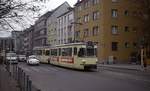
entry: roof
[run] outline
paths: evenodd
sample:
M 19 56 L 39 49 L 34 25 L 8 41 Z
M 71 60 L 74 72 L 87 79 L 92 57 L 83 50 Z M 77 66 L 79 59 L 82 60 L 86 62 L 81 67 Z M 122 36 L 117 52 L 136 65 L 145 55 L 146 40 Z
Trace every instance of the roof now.
M 64 13 L 57 17 L 58 18 L 72 11 L 74 9 L 71 7 L 69 7 L 67 12 Z
M 76 6 L 83 2 L 84 1 L 86 0 L 78 0 L 76 4 L 73 6 Z
M 53 13 L 57 10 L 62 6 L 65 4 L 68 4 L 70 6 L 66 0 L 64 3 L 63 3 L 52 11 Z

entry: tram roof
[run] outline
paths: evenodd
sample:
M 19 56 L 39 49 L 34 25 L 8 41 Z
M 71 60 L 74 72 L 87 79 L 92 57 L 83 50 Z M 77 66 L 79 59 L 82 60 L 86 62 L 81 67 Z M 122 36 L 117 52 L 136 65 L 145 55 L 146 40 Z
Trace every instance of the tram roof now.
M 86 42 L 78 42 L 74 43 L 63 44 L 52 46 L 44 46 L 38 47 L 34 47 L 34 49 L 38 49 L 47 48 L 52 48 L 59 47 L 70 46 L 74 46 L 72 45 L 77 46 L 86 45 Z
M 86 43 L 82 42 L 78 42 L 76 43 L 72 43 L 64 44 L 56 45 L 56 47 L 64 46 L 68 46 L 77 45 L 86 45 Z

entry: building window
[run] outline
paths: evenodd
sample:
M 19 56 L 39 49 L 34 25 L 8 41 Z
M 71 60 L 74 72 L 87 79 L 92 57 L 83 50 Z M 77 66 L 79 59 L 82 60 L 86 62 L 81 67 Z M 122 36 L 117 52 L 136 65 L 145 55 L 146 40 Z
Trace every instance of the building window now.
M 81 17 L 78 17 L 77 20 L 77 22 L 81 23 L 82 21 Z
M 113 33 L 111 34 L 118 34 L 118 26 L 114 26 L 116 25 L 112 26 L 111 32 Z
M 89 20 L 89 14 L 88 14 L 84 16 L 84 22 L 88 22 Z
M 89 36 L 89 30 L 87 29 L 84 30 L 84 35 L 82 36 L 87 37 Z
M 137 48 L 137 43 L 135 42 L 133 42 L 133 47 L 136 48 Z
M 81 11 L 82 10 L 82 6 L 78 6 L 78 11 Z
M 129 27 L 127 26 L 125 26 L 124 30 L 126 31 L 124 32 L 129 32 Z
M 124 13 L 125 16 L 128 16 L 129 14 L 128 10 L 125 10 Z
M 118 42 L 112 42 L 112 51 L 117 51 L 118 49 Z
M 76 34 L 77 39 L 80 35 L 80 31 L 76 31 L 75 36 Z
M 116 9 L 112 9 L 112 17 L 115 18 L 118 16 L 118 10 Z
M 86 8 L 90 6 L 90 1 L 86 1 L 84 4 L 84 8 Z
M 100 12 L 96 11 L 94 12 L 93 13 L 93 20 L 95 20 L 99 19 L 99 13 Z
M 72 22 L 73 20 L 73 14 L 72 13 L 68 15 L 68 22 Z
M 125 42 L 125 48 L 129 48 L 129 44 L 130 46 L 129 42 Z
M 94 26 L 96 27 L 93 27 L 92 35 L 95 36 L 99 35 L 98 34 L 99 29 L 98 26 Z

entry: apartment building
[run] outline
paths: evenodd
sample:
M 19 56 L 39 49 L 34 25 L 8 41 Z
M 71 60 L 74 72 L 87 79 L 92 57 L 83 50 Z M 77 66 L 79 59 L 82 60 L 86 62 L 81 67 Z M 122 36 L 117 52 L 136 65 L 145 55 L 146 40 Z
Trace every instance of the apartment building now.
M 13 40 L 14 38 L 14 51 L 19 54 L 23 53 L 23 43 L 24 45 L 23 41 L 24 37 L 23 36 L 23 31 L 13 31 L 11 32 L 12 38 Z
M 72 43 L 74 40 L 74 23 L 73 25 L 74 21 L 74 12 L 73 8 L 68 8 L 68 11 L 64 13 L 58 17 L 57 18 L 57 23 L 58 21 L 57 26 L 57 37 L 58 35 L 57 40 L 57 44 L 59 44 Z
M 66 2 L 65 2 L 59 6 L 55 9 L 53 10 L 51 16 L 48 17 L 47 21 L 46 25 L 47 23 L 46 27 L 47 25 L 47 30 L 48 34 L 47 32 L 48 36 L 48 44 L 52 46 L 53 45 L 59 44 L 56 42 L 58 42 L 57 39 L 58 39 L 57 36 L 58 38 L 57 33 L 57 26 L 58 22 L 57 21 L 57 17 L 58 17 L 68 11 L 68 8 L 72 7 Z
M 14 39 L 11 38 L 13 37 L 0 37 L 0 53 L 4 52 L 3 51 L 7 52 L 12 51 L 14 51 Z
M 47 40 L 48 37 L 47 32 L 47 25 L 46 27 L 47 18 L 53 13 L 50 11 L 48 12 L 43 15 L 35 22 L 34 29 L 34 47 L 45 46 L 47 46 L 48 45 Z
M 37 42 L 35 41 L 34 40 L 34 26 L 30 26 L 32 27 L 26 29 L 26 30 L 23 31 L 23 52 L 24 50 L 23 54 L 30 55 L 28 54 L 32 54 L 33 50 L 34 42 Z
M 76 40 L 83 41 L 92 41 L 98 43 L 98 53 L 97 55 L 100 62 L 108 62 L 112 61 L 122 63 L 126 63 L 130 62 L 130 56 L 135 53 L 139 54 L 140 49 L 139 48 L 139 39 L 140 41 L 142 34 L 143 36 L 143 26 L 144 26 L 143 22 L 140 18 L 143 12 L 142 11 L 140 3 L 136 2 L 136 0 L 78 0 L 78 1 L 75 5 L 75 23 L 76 21 L 75 30 L 75 35 Z

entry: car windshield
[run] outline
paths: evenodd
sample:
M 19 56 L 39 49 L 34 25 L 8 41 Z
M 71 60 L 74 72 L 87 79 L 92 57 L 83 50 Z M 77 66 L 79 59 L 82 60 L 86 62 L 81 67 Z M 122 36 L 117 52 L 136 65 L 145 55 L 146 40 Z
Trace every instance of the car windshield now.
M 34 55 L 28 57 L 31 58 L 37 59 L 38 58 Z

